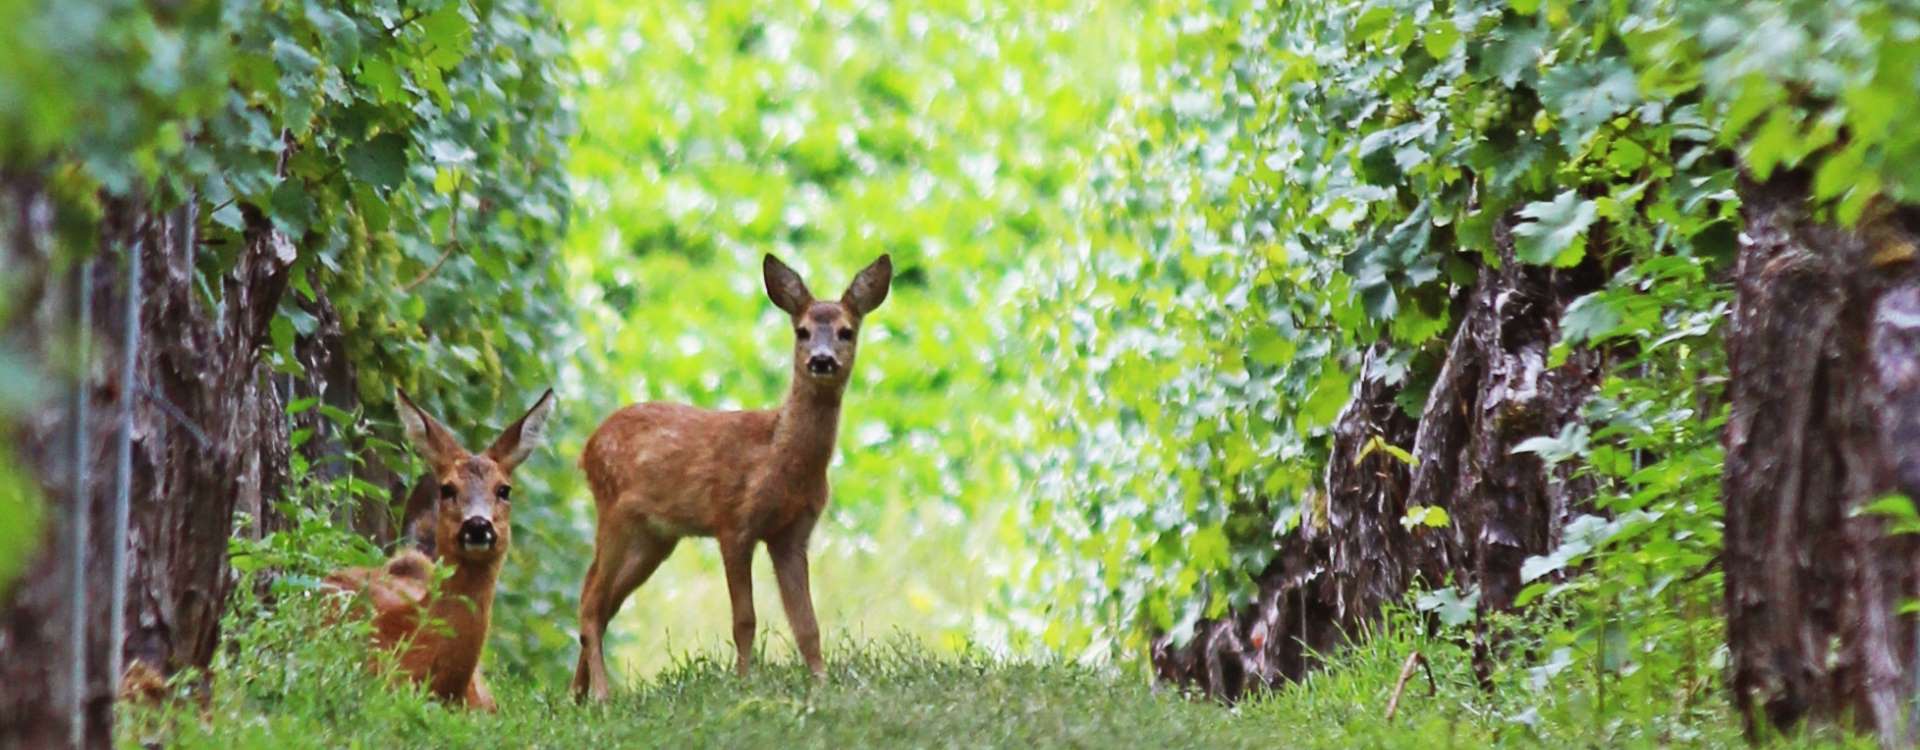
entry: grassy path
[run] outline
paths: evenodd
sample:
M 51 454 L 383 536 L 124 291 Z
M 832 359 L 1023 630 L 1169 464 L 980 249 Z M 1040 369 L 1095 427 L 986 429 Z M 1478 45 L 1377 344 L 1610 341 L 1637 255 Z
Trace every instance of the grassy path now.
M 576 706 L 560 686 L 495 685 L 503 711 L 493 716 L 463 714 L 378 685 L 278 696 L 279 700 L 219 698 L 212 723 L 174 721 L 169 745 L 182 748 L 408 747 L 513 748 L 713 747 L 718 748 L 1003 747 L 1353 747 L 1326 727 L 1305 727 L 1270 704 L 1231 710 L 1154 691 L 1140 683 L 1069 666 L 998 662 L 982 656 L 935 656 L 910 645 L 841 653 L 826 684 L 815 684 L 797 667 L 781 664 L 739 681 L 719 658 L 700 658 L 676 664 L 645 685 L 619 693 L 605 706 Z
M 766 663 L 745 681 L 732 676 L 730 654 L 686 657 L 647 679 L 625 678 L 611 703 L 583 706 L 570 700 L 564 680 L 493 677 L 502 712 L 490 716 L 449 709 L 372 675 L 353 628 L 314 628 L 311 618 L 270 616 L 238 627 L 219 662 L 220 678 L 208 708 L 132 716 L 122 727 L 122 745 L 191 748 L 611 748 L 620 747 L 811 748 L 918 747 L 1251 748 L 1709 747 L 1745 746 L 1720 695 L 1677 704 L 1668 696 L 1609 696 L 1608 701 L 1646 701 L 1621 715 L 1649 717 L 1640 724 L 1595 724 L 1589 694 L 1529 690 L 1526 669 L 1498 677 L 1491 693 L 1476 688 L 1465 653 L 1455 644 L 1385 633 L 1346 653 L 1307 682 L 1231 708 L 1153 690 L 1136 675 L 1051 663 L 1007 661 L 975 653 L 940 654 L 909 640 L 832 644 L 826 683 L 816 683 L 791 662 Z M 1433 661 L 1437 692 L 1418 679 L 1407 687 L 1394 718 L 1383 716 L 1403 658 L 1417 648 Z

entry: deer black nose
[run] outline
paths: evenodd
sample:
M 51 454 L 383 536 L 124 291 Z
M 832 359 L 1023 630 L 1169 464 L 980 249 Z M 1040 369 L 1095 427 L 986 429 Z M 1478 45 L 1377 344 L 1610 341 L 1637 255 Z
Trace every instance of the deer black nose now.
M 807 366 L 809 372 L 816 375 L 830 375 L 836 373 L 840 367 L 836 358 L 827 354 L 815 354 L 808 359 Z
M 462 524 L 458 536 L 458 540 L 463 547 L 474 549 L 481 549 L 490 548 L 497 542 L 497 535 L 493 525 L 489 519 L 476 516 L 469 518 Z

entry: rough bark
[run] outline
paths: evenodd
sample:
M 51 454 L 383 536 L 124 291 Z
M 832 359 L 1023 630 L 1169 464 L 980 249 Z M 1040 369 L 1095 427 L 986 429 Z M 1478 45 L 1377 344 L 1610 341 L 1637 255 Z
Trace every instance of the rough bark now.
M 1450 584 L 1479 592 L 1482 610 L 1507 609 L 1520 588 L 1519 571 L 1525 558 L 1553 550 L 1568 517 L 1593 492 L 1590 484 L 1570 479 L 1571 467 L 1550 469 L 1532 454 L 1513 455 L 1512 448 L 1529 437 L 1554 434 L 1575 418 L 1600 376 L 1601 358 L 1592 351 L 1578 350 L 1559 368 L 1546 365 L 1566 304 L 1605 281 L 1597 260 L 1567 271 L 1520 265 L 1513 257 L 1505 223 L 1495 228 L 1503 263 L 1483 270 L 1458 307 L 1460 319 L 1419 421 L 1408 418 L 1396 404 L 1400 387 L 1362 376 L 1334 429 L 1324 489 L 1324 513 L 1316 513 L 1299 529 L 1276 539 L 1276 554 L 1261 575 L 1255 604 L 1220 620 L 1202 621 L 1186 645 L 1156 638 L 1152 657 L 1159 680 L 1185 685 L 1216 698 L 1235 701 L 1247 691 L 1302 677 L 1315 666 L 1310 655 L 1336 649 L 1418 580 L 1434 586 Z M 1448 528 L 1409 531 L 1399 522 L 1412 504 L 1444 507 L 1453 519 Z M 1360 455 L 1375 436 L 1412 452 L 1418 465 L 1410 467 L 1381 451 Z
M 41 478 L 52 524 L 35 557 L 0 607 L 0 747 L 45 747 L 66 745 L 65 695 L 71 695 L 65 634 L 73 631 L 71 578 L 64 572 L 75 551 L 54 539 L 76 513 L 89 514 L 92 530 L 85 548 L 85 670 L 81 691 L 87 714 L 86 745 L 103 746 L 110 741 L 111 707 L 122 676 L 106 674 L 110 648 L 122 648 L 128 671 L 160 678 L 210 664 L 231 579 L 226 552 L 236 504 L 259 505 L 286 484 L 286 430 L 283 412 L 258 353 L 287 282 L 294 247 L 256 215 L 230 270 L 203 283 L 195 278 L 199 246 L 190 209 L 155 215 L 131 204 L 109 201 L 94 275 L 92 353 L 82 380 L 91 416 L 82 429 L 91 454 L 86 491 L 76 496 L 64 482 L 63 436 L 74 433 L 56 402 L 7 427 L 9 441 Z M 5 257 L 10 275 L 47 279 L 54 266 L 54 208 L 31 176 L 7 179 Z M 112 578 L 107 563 L 119 411 L 123 399 L 133 400 L 133 441 L 125 639 L 118 642 L 107 631 Z M 28 281 L 6 335 L 48 368 L 64 355 L 58 332 L 72 323 L 53 284 Z M 124 249 L 137 241 L 144 279 L 134 389 L 121 387 L 117 329 L 124 319 Z M 209 307 L 201 294 L 205 285 L 215 289 L 223 304 Z
M 184 668 L 203 669 L 210 663 L 219 634 L 219 620 L 232 582 L 226 551 L 236 506 L 259 507 L 284 490 L 287 478 L 287 435 L 283 408 L 259 355 L 296 256 L 292 243 L 255 215 L 233 268 L 219 278 L 225 310 L 209 310 L 194 292 L 194 215 L 178 212 L 147 225 L 146 294 L 148 301 L 138 379 L 153 395 L 138 407 L 137 430 L 126 659 L 170 675 Z
M 1915 625 L 1896 610 L 1920 588 L 1920 544 L 1912 534 L 1888 534 L 1886 518 L 1854 511 L 1892 492 L 1920 500 L 1920 271 L 1915 268 L 1916 222 L 1892 210 L 1868 216 L 1855 230 L 1843 230 L 1814 220 L 1805 204 L 1806 188 L 1791 178 L 1741 186 L 1745 222 L 1736 267 L 1737 299 L 1728 335 L 1731 413 L 1725 433 L 1725 590 L 1734 700 L 1756 735 L 1766 727 L 1787 728 L 1809 718 L 1830 721 L 1845 718 L 1889 744 L 1901 744 L 1916 687 Z

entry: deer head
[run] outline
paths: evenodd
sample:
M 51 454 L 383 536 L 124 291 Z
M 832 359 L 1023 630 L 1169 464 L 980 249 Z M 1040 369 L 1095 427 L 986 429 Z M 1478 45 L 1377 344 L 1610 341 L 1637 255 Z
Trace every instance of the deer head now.
M 796 378 L 806 378 L 834 385 L 844 384 L 853 367 L 860 325 L 865 315 L 880 305 L 887 298 L 892 274 L 890 255 L 883 255 L 858 273 L 839 301 L 815 300 L 797 273 L 769 253 L 763 260 L 763 273 L 768 295 L 777 306 L 791 316 L 795 334 L 794 363 Z
M 479 454 L 469 454 L 440 422 L 413 403 L 402 390 L 396 389 L 398 409 L 407 437 L 429 464 L 431 475 L 438 481 L 437 500 L 425 518 L 434 537 L 434 548 L 441 558 L 457 563 L 491 563 L 502 559 L 511 542 L 510 514 L 512 489 L 511 474 L 541 442 L 554 401 L 552 390 L 546 391 L 529 411 L 505 429 L 489 448 Z

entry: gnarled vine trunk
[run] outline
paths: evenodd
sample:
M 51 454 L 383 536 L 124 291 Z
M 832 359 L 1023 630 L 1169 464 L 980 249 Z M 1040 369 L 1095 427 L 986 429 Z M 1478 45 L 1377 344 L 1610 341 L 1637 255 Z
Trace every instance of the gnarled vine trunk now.
M 9 441 L 42 479 L 51 520 L 28 567 L 9 593 L 0 617 L 0 747 L 46 747 L 67 745 L 70 727 L 66 701 L 78 691 L 85 717 L 80 735 L 88 747 L 111 742 L 110 708 L 123 680 L 109 671 L 111 649 L 121 649 L 128 672 L 154 679 L 210 665 L 231 580 L 227 547 L 236 505 L 259 506 L 282 491 L 287 477 L 287 425 L 259 353 L 296 257 L 292 243 L 256 214 L 229 270 L 214 280 L 222 305 L 208 306 L 195 270 L 201 253 L 190 208 L 157 215 L 130 204 L 110 202 L 92 272 L 85 280 L 92 299 L 91 354 L 79 380 L 89 416 L 79 431 L 89 456 L 80 493 L 64 479 L 72 468 L 64 450 L 74 432 L 62 402 L 50 402 L 8 429 Z M 9 273 L 44 280 L 55 270 L 53 208 L 33 177 L 7 179 L 5 255 Z M 119 412 L 128 399 L 133 409 L 124 642 L 108 633 L 112 586 L 109 564 Z M 59 362 L 75 318 L 54 284 L 28 284 L 6 335 L 41 362 Z M 125 263 L 129 246 L 137 249 L 143 280 L 132 389 L 124 387 L 119 366 L 125 307 Z M 74 656 L 66 637 L 84 627 L 81 679 L 71 679 Z M 81 549 L 73 549 L 64 534 L 82 516 L 91 528 Z M 83 580 L 76 586 L 70 571 L 75 554 L 82 554 Z M 84 597 L 75 622 L 74 592 Z
M 1564 522 L 1592 494 L 1591 484 L 1571 478 L 1571 467 L 1548 468 L 1536 455 L 1511 453 L 1526 438 L 1554 434 L 1579 416 L 1579 409 L 1599 380 L 1602 362 L 1596 353 L 1577 349 L 1561 367 L 1547 366 L 1562 314 L 1572 299 L 1600 287 L 1605 276 L 1594 259 L 1575 269 L 1555 270 L 1516 262 L 1509 230 L 1503 221 L 1495 229 L 1503 264 L 1480 270 L 1476 284 L 1455 302 L 1459 322 L 1419 421 L 1409 419 L 1396 403 L 1400 388 L 1363 375 L 1336 424 L 1325 480 L 1324 509 L 1313 512 L 1300 528 L 1277 539 L 1275 556 L 1258 579 L 1260 593 L 1253 605 L 1220 620 L 1202 621 L 1186 645 L 1156 638 L 1152 656 L 1157 677 L 1232 701 L 1249 690 L 1303 677 L 1315 665 L 1310 654 L 1329 652 L 1418 580 L 1478 591 L 1482 610 L 1508 608 L 1519 590 L 1522 561 L 1557 547 Z M 1444 507 L 1453 519 L 1447 528 L 1410 530 L 1400 524 L 1408 505 Z M 1410 466 L 1384 451 L 1362 452 L 1374 437 L 1396 446 L 1409 447 L 1418 464 Z
M 147 226 L 144 260 L 148 278 L 138 384 L 155 395 L 137 408 L 133 503 L 131 583 L 125 647 L 128 665 L 141 664 L 169 675 L 183 668 L 203 668 L 211 662 L 231 581 L 226 549 L 236 506 L 258 507 L 283 492 L 287 479 L 287 431 L 283 408 L 260 356 L 297 252 L 291 242 L 255 215 L 233 268 L 221 277 L 225 314 L 208 309 L 194 292 L 195 218 L 191 211 L 176 211 Z
M 1912 212 L 1887 211 L 1870 216 L 1854 230 L 1839 229 L 1810 217 L 1804 185 L 1787 178 L 1741 186 L 1745 222 L 1736 268 L 1737 300 L 1728 336 L 1731 412 L 1725 435 L 1725 587 L 1734 700 L 1755 733 L 1766 725 L 1786 729 L 1807 718 L 1850 719 L 1891 745 L 1913 742 L 1908 725 L 1917 698 L 1914 618 L 1897 614 L 1903 603 L 1920 593 L 1920 537 L 1888 534 L 1887 518 L 1857 511 L 1893 492 L 1920 500 L 1920 272 L 1914 260 L 1920 237 Z

